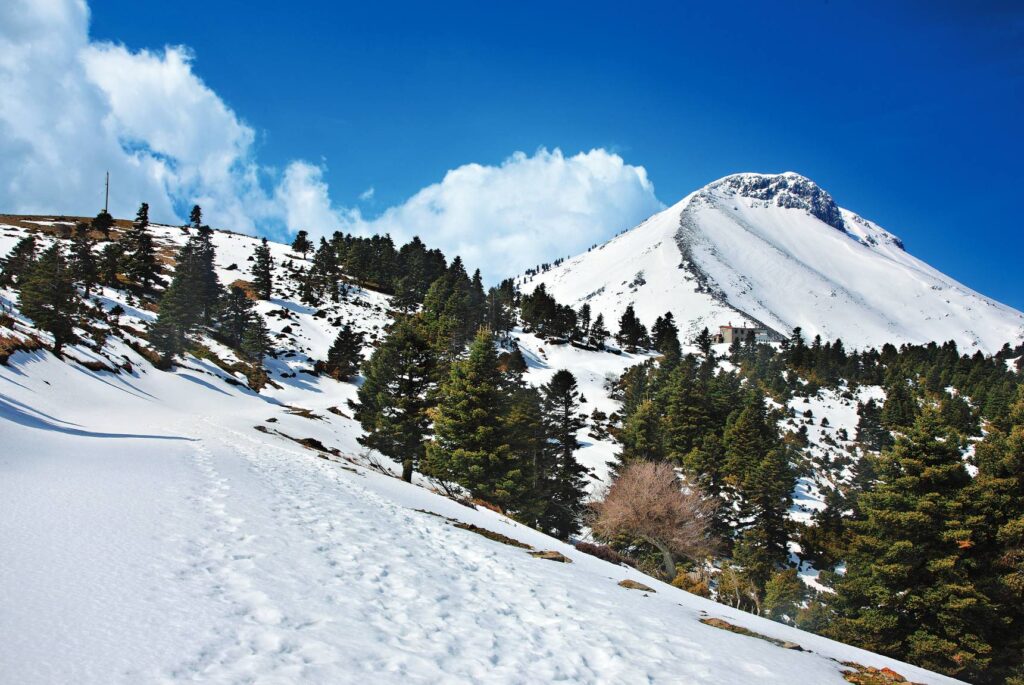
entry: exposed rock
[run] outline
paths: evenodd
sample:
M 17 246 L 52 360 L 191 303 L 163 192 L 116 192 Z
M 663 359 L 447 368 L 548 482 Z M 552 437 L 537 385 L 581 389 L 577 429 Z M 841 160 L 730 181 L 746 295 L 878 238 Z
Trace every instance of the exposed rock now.
M 572 560 L 557 551 L 538 551 L 536 552 L 530 552 L 531 556 L 536 558 L 543 559 L 565 563 L 572 563 Z
M 655 593 L 656 591 L 652 588 L 642 583 L 629 579 L 624 579 L 617 584 L 620 586 L 629 589 L 639 590 L 641 591 Z

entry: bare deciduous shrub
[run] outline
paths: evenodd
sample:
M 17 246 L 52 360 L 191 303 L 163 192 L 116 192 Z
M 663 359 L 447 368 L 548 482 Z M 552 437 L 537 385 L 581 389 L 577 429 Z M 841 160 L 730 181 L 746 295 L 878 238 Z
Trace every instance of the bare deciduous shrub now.
M 709 531 L 714 505 L 695 487 L 684 488 L 677 478 L 674 470 L 669 464 L 638 461 L 626 466 L 610 488 L 604 500 L 593 504 L 592 530 L 599 536 L 606 538 L 624 535 L 640 538 L 657 548 L 662 554 L 664 571 L 669 581 L 676 576 L 675 559 L 677 555 L 698 561 L 709 553 L 713 546 Z

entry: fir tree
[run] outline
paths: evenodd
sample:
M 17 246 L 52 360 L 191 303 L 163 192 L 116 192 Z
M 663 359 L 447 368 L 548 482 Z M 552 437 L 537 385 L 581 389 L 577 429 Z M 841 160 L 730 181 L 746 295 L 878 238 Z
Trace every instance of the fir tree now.
M 98 272 L 100 281 L 105 285 L 116 288 L 121 285 L 118 276 L 122 269 L 123 257 L 123 248 L 119 242 L 112 242 L 105 245 L 100 252 L 98 263 Z
M 359 442 L 369 448 L 374 449 L 402 465 L 402 479 L 411 483 L 413 471 L 419 468 L 425 452 L 425 446 L 430 420 L 426 411 L 431 405 L 428 396 L 434 373 L 435 360 L 429 343 L 420 323 L 413 317 L 399 319 L 381 345 L 376 349 L 364 368 L 364 381 L 357 393 L 359 404 L 354 406 L 355 416 L 366 433 Z
M 263 318 L 257 312 L 252 312 L 248 320 L 239 345 L 239 350 L 243 359 L 255 365 L 262 365 L 263 358 L 270 350 L 270 338 L 269 331 Z
M 79 304 L 73 275 L 59 243 L 55 243 L 43 251 L 19 284 L 19 305 L 22 313 L 33 321 L 35 326 L 52 334 L 54 342 L 53 352 L 59 356 L 64 345 L 75 340 L 74 329 L 78 319 Z
M 114 219 L 106 210 L 101 211 L 92 219 L 91 224 L 92 229 L 101 232 L 105 239 L 109 239 L 111 229 L 114 225 Z
M 575 377 L 568 370 L 559 370 L 541 390 L 543 404 L 544 422 L 548 437 L 548 449 L 552 452 L 551 469 L 545 476 L 549 483 L 544 487 L 546 508 L 540 522 L 540 528 L 562 539 L 579 532 L 579 519 L 586 495 L 585 480 L 587 469 L 580 465 L 574 456 L 580 445 L 576 436 L 587 424 L 580 414 L 580 395 Z
M 295 252 L 302 254 L 303 259 L 305 259 L 307 254 L 313 247 L 313 246 L 308 237 L 308 234 L 306 230 L 299 230 L 290 248 Z
M 912 426 L 918 413 L 918 404 L 904 379 L 900 378 L 886 386 L 886 399 L 883 405 L 880 416 L 882 425 L 891 430 L 905 429 Z
M 202 226 L 202 211 L 200 206 L 197 204 L 193 206 L 190 212 L 190 225 L 197 230 Z
M 609 337 L 609 333 L 605 325 L 603 314 L 599 313 L 595 318 L 588 334 L 588 344 L 599 349 L 604 349 L 605 340 Z
M 873 399 L 868 399 L 866 403 L 858 403 L 858 420 L 856 436 L 857 441 L 867 450 L 875 452 L 880 452 L 890 447 L 892 443 L 892 435 L 881 423 L 881 412 L 876 403 Z
M 37 241 L 35 235 L 29 235 L 20 239 L 2 261 L 2 271 L 0 271 L 0 287 L 17 286 L 32 267 L 37 257 L 38 251 Z
M 712 346 L 713 342 L 712 337 L 708 328 L 704 327 L 696 337 L 694 342 L 701 352 L 706 357 L 710 357 L 712 353 Z
M 651 332 L 651 338 L 654 349 L 667 356 L 674 358 L 678 358 L 681 354 L 681 347 L 679 341 L 679 332 L 674 320 L 672 312 L 666 312 L 665 316 L 659 316 L 656 320 Z
M 851 522 L 853 533 L 846 574 L 837 585 L 833 605 L 841 617 L 827 630 L 830 636 L 954 676 L 972 678 L 984 673 L 989 663 L 993 633 L 997 626 L 991 605 L 969 580 L 970 531 L 964 529 L 964 518 L 957 501 L 970 480 L 955 442 L 948 440 L 934 411 L 929 408 L 880 460 L 878 486 L 860 496 L 859 505 L 863 519 Z
M 347 322 L 339 331 L 327 355 L 325 366 L 327 373 L 336 379 L 347 381 L 357 375 L 362 361 L 363 333 L 353 330 Z
M 263 238 L 260 243 L 254 250 L 253 258 L 254 262 L 252 269 L 253 287 L 260 299 L 267 300 L 271 299 L 273 283 L 273 260 L 267 239 Z
M 88 297 L 92 289 L 97 283 L 99 276 L 98 262 L 93 251 L 93 242 L 87 231 L 78 231 L 72 241 L 71 247 L 70 264 L 73 279 L 82 286 L 84 294 Z
M 457 483 L 468 491 L 472 497 L 483 499 L 507 510 L 516 510 L 526 496 L 530 481 L 526 461 L 512 451 L 510 431 L 506 421 L 508 402 L 497 360 L 493 335 L 483 327 L 470 346 L 468 356 L 451 364 L 451 372 L 438 389 L 438 405 L 433 413 L 435 437 L 428 447 L 423 471 L 439 479 Z
M 148 230 L 148 207 L 147 203 L 142 203 L 132 227 L 122 239 L 123 249 L 123 270 L 126 277 L 131 281 L 145 290 L 149 289 L 151 285 L 159 280 L 159 268 L 152 237 Z
M 633 305 L 629 303 L 619 321 L 619 332 L 616 336 L 616 341 L 630 352 L 635 352 L 638 348 L 646 346 L 648 342 L 648 335 L 646 329 L 636 316 Z
M 238 348 L 254 314 L 252 301 L 248 297 L 244 290 L 236 286 L 231 286 L 224 295 L 218 309 L 215 327 L 218 339 L 229 347 Z

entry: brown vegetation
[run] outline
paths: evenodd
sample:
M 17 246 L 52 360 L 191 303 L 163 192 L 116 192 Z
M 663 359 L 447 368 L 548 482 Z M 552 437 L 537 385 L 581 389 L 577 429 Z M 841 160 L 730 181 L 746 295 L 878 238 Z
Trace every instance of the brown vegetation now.
M 695 560 L 703 559 L 713 547 L 709 530 L 713 506 L 697 488 L 683 488 L 677 478 L 674 470 L 669 464 L 638 461 L 627 465 L 611 487 L 603 500 L 592 505 L 593 513 L 592 529 L 597 535 L 608 539 L 624 535 L 644 540 L 658 549 L 663 557 L 663 569 L 668 581 L 676 577 L 675 561 L 676 555 Z

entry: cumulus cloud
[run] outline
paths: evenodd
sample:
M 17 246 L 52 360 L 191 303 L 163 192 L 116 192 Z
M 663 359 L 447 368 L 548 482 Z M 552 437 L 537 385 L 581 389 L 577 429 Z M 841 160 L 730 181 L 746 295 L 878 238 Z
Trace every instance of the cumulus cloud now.
M 462 255 L 467 264 L 480 266 L 492 278 L 511 275 L 544 261 L 582 251 L 621 229 L 629 228 L 661 208 L 644 168 L 626 164 L 620 156 L 600 149 L 567 157 L 559 150 L 541 149 L 531 156 L 518 151 L 498 166 L 468 164 L 448 172 L 442 181 L 422 189 L 404 203 L 389 209 L 373 221 L 359 221 L 363 232 L 389 233 L 404 240 L 415 234 L 454 253 Z
M 173 222 L 185 216 L 193 203 L 201 204 L 210 225 L 252 233 L 279 234 L 305 228 L 315 235 L 340 230 L 362 233 L 389 232 L 399 242 L 418 234 L 427 242 L 482 268 L 491 280 L 584 248 L 620 229 L 630 227 L 661 207 L 644 170 L 601 148 L 567 157 L 558 149 L 514 154 L 499 165 L 468 164 L 448 172 L 443 179 L 375 217 L 364 217 L 358 208 L 338 206 L 331 199 L 323 165 L 295 159 L 279 173 L 261 166 L 254 153 L 255 131 L 197 76 L 189 48 L 178 46 L 134 52 L 119 44 L 90 42 L 88 34 L 89 12 L 84 0 L 16 0 L 0 4 L 0 155 L 0 210 L 21 213 L 92 213 L 103 205 L 103 172 L 109 169 L 115 182 L 110 209 L 117 216 L 131 215 L 140 200 L 150 202 L 153 218 Z M 364 203 L 375 196 L 372 187 L 359 196 Z

